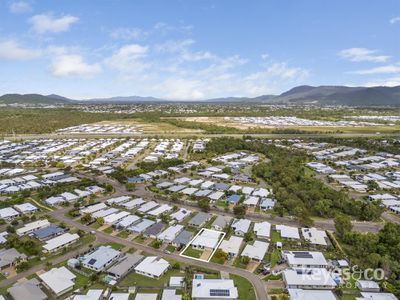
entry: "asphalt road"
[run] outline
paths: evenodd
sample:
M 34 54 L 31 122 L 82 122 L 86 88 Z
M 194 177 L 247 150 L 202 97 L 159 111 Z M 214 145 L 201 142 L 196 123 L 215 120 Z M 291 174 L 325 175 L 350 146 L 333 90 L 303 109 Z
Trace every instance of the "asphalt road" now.
M 258 300 L 267 300 L 267 294 L 265 285 L 262 279 L 256 275 L 248 271 L 230 266 L 221 265 L 210 262 L 195 261 L 191 259 L 179 256 L 178 254 L 167 254 L 160 250 L 154 249 L 153 247 L 145 245 L 114 236 L 109 235 L 99 230 L 95 230 L 96 236 L 98 241 L 103 243 L 112 242 L 120 244 L 156 255 L 163 258 L 177 261 L 189 265 L 194 264 L 198 266 L 241 276 L 250 281 L 254 288 Z M 53 217 L 63 222 L 68 225 L 87 232 L 93 231 L 94 229 L 68 218 L 64 214 L 69 209 L 59 209 L 61 210 L 56 210 L 50 213 Z

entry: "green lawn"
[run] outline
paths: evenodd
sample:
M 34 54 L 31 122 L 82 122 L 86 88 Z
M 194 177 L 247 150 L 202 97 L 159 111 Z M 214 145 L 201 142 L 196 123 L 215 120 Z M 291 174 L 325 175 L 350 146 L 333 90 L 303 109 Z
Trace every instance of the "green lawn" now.
M 271 242 L 274 243 L 279 242 L 277 241 L 282 241 L 281 237 L 279 232 L 275 230 L 272 230 L 271 235 Z
M 124 245 L 118 243 L 112 242 L 106 244 L 110 246 L 114 249 L 116 250 L 120 250 L 125 247 L 124 246 Z
M 122 231 L 116 235 L 119 237 L 122 238 L 124 238 L 124 239 L 128 237 L 130 233 L 128 231 L 124 230 Z
M 204 251 L 202 251 L 195 249 L 194 249 L 189 246 L 183 253 L 183 255 L 184 255 L 196 258 L 200 258 L 203 252 Z
M 114 230 L 112 227 L 113 226 L 108 227 L 102 231 L 108 234 L 111 234 Z
M 240 276 L 236 275 L 230 274 L 230 278 L 234 280 L 235 286 L 237 287 L 239 295 L 238 300 L 252 300 L 256 299 L 256 297 L 253 286 L 251 284 L 248 280 Z
M 165 250 L 171 252 L 171 253 L 175 252 L 176 248 L 174 246 L 170 245 L 169 244 Z
M 134 285 L 146 287 L 163 287 L 168 281 L 169 283 L 169 278 L 172 276 L 184 276 L 184 274 L 179 271 L 175 270 L 169 270 L 159 279 L 155 279 L 141 275 L 136 273 L 132 273 L 128 275 L 128 276 L 124 278 L 120 285 L 123 286 L 132 286 Z

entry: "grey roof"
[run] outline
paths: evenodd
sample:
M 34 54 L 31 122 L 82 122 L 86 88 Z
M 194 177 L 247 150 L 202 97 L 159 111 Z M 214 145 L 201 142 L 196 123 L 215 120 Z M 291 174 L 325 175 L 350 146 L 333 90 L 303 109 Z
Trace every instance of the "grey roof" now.
M 22 254 L 18 252 L 15 248 L 11 248 L 9 249 L 4 249 L 0 250 L 0 268 L 7 266 L 11 264 L 18 258 L 26 259 L 27 258 L 25 254 Z
M 189 225 L 194 226 L 199 226 L 203 224 L 205 222 L 211 218 L 211 214 L 202 212 L 200 212 L 194 216 L 189 222 Z
M 114 249 L 110 246 L 100 246 L 100 247 L 96 249 L 96 250 L 81 257 L 80 258 L 81 261 L 83 265 L 89 266 L 96 269 L 102 269 L 106 266 L 114 259 L 119 256 L 121 252 Z
M 228 190 L 230 187 L 230 185 L 223 183 L 217 183 L 214 185 L 214 189 L 219 190 Z
M 144 233 L 146 235 L 156 235 L 161 232 L 164 227 L 164 224 L 161 222 L 157 223 L 156 223 L 147 228 Z
M 44 300 L 48 299 L 47 295 L 39 288 L 39 281 L 35 278 L 25 282 L 15 284 L 15 285 L 11 287 L 7 290 L 10 295 L 11 295 L 13 299 L 18 300 Z
M 134 232 L 141 233 L 146 229 L 155 223 L 156 222 L 148 219 L 142 219 L 142 221 L 134 225 L 129 227 L 128 230 L 130 230 Z
M 117 263 L 110 268 L 108 269 L 108 273 L 115 276 L 121 277 L 123 276 L 139 263 L 144 257 L 143 255 L 135 254 L 130 254 L 128 253 Z
M 218 215 L 214 222 L 213 222 L 212 226 L 220 226 L 218 227 L 223 228 L 228 225 L 232 221 L 232 217 L 226 216 L 224 216 Z
M 193 233 L 185 230 L 184 230 L 180 232 L 172 242 L 173 244 L 180 245 L 185 245 L 189 243 L 193 236 Z
M 65 229 L 55 225 L 51 225 L 49 226 L 38 230 L 33 233 L 36 238 L 41 239 L 45 239 L 52 236 L 56 235 L 65 231 Z

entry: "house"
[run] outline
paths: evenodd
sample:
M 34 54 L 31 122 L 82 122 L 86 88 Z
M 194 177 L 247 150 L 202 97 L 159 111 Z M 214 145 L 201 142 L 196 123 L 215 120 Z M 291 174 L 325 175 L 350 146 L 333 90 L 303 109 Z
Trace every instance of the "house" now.
M 184 228 L 184 226 L 177 224 L 172 226 L 171 226 L 159 234 L 158 233 L 157 239 L 164 242 L 168 242 L 169 243 L 173 241 L 176 237 Z
M 251 195 L 254 190 L 254 188 L 250 187 L 243 187 L 242 189 L 242 193 L 246 195 Z
M 230 203 L 233 204 L 237 204 L 241 198 L 241 196 L 236 194 L 234 194 L 229 196 L 228 196 L 225 201 Z
M 40 220 L 25 224 L 24 226 L 16 230 L 17 235 L 20 236 L 31 234 L 33 232 L 40 229 L 50 226 L 50 222 L 46 219 L 44 220 Z
M 194 227 L 202 227 L 206 224 L 205 223 L 211 219 L 212 215 L 208 213 L 200 212 L 194 216 L 194 217 L 189 220 L 188 225 Z
M 86 295 L 80 294 L 75 295 L 72 300 L 98 300 L 102 299 L 101 297 L 103 293 L 103 290 L 99 289 L 91 289 L 87 291 Z
M 39 275 L 39 277 L 45 286 L 51 291 L 58 297 L 72 290 L 74 286 L 76 276 L 65 267 L 58 268 L 54 268 L 49 271 Z
M 291 269 L 287 269 L 283 271 L 283 280 L 287 289 L 313 289 L 320 290 L 333 289 L 338 285 L 331 276 L 330 272 L 324 268 L 313 268 L 311 269 L 299 269 L 295 270 Z
M 270 193 L 271 192 L 267 189 L 263 188 L 258 188 L 253 191 L 252 196 L 257 196 L 262 198 L 267 197 Z
M 126 202 L 125 202 L 119 205 L 122 206 L 129 210 L 133 209 L 140 206 L 146 202 L 141 198 L 137 198 L 130 201 Z
M 119 229 L 123 229 L 127 228 L 133 224 L 139 221 L 140 219 L 141 218 L 135 215 L 128 215 L 121 220 L 115 224 L 112 226 L 114 226 Z
M 171 276 L 169 282 L 169 287 L 178 288 L 179 288 L 183 287 L 185 278 L 180 276 Z
M 195 193 L 194 195 L 197 197 L 205 197 L 212 193 L 212 190 L 206 189 L 202 190 L 200 190 Z
M 361 296 L 363 297 L 357 298 L 355 299 L 359 300 L 396 300 L 398 299 L 395 295 L 391 293 L 387 293 L 361 292 Z
M 322 252 L 302 251 L 282 251 L 282 255 L 286 260 L 289 266 L 293 268 L 327 268 L 328 264 Z
M 268 239 L 270 236 L 271 229 L 271 225 L 269 222 L 265 221 L 263 222 L 254 224 L 254 229 L 253 229 L 258 239 Z
M 129 300 L 130 294 L 128 293 L 113 293 L 115 292 L 111 293 L 111 294 L 108 299 L 111 300 Z
M 288 292 L 291 300 L 306 300 L 310 299 L 315 300 L 337 300 L 336 296 L 335 295 L 332 291 L 324 290 L 315 290 L 295 289 L 288 289 Z
M 250 227 L 251 223 L 251 221 L 246 219 L 235 219 L 232 224 L 231 226 L 234 230 L 235 235 L 242 236 L 244 236 L 248 231 Z
M 65 233 L 61 235 L 47 241 L 43 246 L 44 252 L 46 253 L 55 252 L 60 249 L 68 246 L 76 242 L 81 238 L 78 234 Z
M 374 281 L 370 280 L 357 280 L 356 282 L 356 286 L 360 291 L 365 292 L 380 292 L 380 287 L 378 283 Z
M 0 270 L 2 270 L 16 265 L 18 262 L 27 260 L 26 259 L 26 255 L 24 254 L 19 253 L 15 248 L 12 248 L 8 249 L 1 249 L 0 252 Z
M 37 207 L 30 203 L 24 203 L 20 204 L 14 205 L 14 208 L 18 211 L 23 214 L 31 214 L 37 212 L 39 209 Z
M 128 253 L 123 257 L 115 264 L 107 270 L 109 276 L 116 280 L 118 280 L 124 277 L 129 273 L 142 261 L 144 257 L 143 255 L 135 254 L 130 254 Z
M 204 249 L 213 250 L 217 247 L 221 234 L 220 232 L 212 230 L 206 229 L 202 229 L 202 230 L 194 239 L 191 243 L 192 248 L 196 249 L 200 249 L 202 250 Z
M 232 235 L 229 240 L 223 240 L 220 245 L 219 248 L 224 252 L 231 256 L 236 256 L 239 254 L 241 245 L 243 241 L 243 238 Z
M 144 236 L 149 237 L 154 239 L 158 237 L 156 236 L 163 230 L 165 226 L 164 223 L 160 222 L 152 225 L 145 230 L 143 234 Z
M 147 212 L 147 214 L 152 216 L 157 217 L 163 214 L 171 211 L 172 209 L 172 207 L 166 204 L 164 204 L 158 207 L 153 210 Z
M 92 205 L 80 209 L 80 214 L 84 215 L 85 214 L 91 214 L 104 209 L 107 207 L 105 203 L 100 203 Z
M 225 194 L 224 192 L 220 191 L 216 191 L 216 192 L 209 194 L 207 197 L 213 202 L 220 200 Z
M 182 295 L 177 295 L 175 289 L 164 289 L 163 291 L 161 300 L 182 300 Z
M 260 209 L 264 211 L 267 210 L 273 209 L 276 203 L 276 201 L 270 198 L 265 198 L 261 199 L 260 205 Z
M 328 238 L 326 232 L 322 230 L 319 230 L 313 227 L 314 228 L 301 228 L 301 231 L 304 238 L 306 240 L 311 244 L 316 245 L 326 246 L 328 245 L 327 242 Z
M 156 222 L 148 219 L 142 219 L 140 222 L 136 223 L 132 226 L 131 226 L 126 229 L 133 232 L 139 234 L 144 232 L 148 227 L 152 226 L 152 225 Z
M 247 244 L 241 254 L 242 257 L 248 257 L 253 261 L 259 262 L 262 261 L 267 251 L 268 251 L 269 243 L 264 242 L 260 241 L 256 241 L 251 245 Z
M 40 289 L 40 282 L 35 278 L 29 280 L 18 283 L 20 282 L 18 282 L 11 287 L 7 289 L 7 292 L 11 295 L 12 299 L 17 300 L 47 300 L 48 298 L 46 294 Z
M 183 230 L 178 234 L 172 242 L 172 245 L 175 247 L 179 248 L 187 245 L 191 241 L 193 237 L 193 233 L 189 231 Z
M 143 260 L 134 268 L 136 273 L 141 274 L 141 275 L 153 278 L 159 278 L 168 270 L 170 266 L 168 262 L 165 260 L 161 258 L 159 258 L 155 256 L 148 256 Z
M 10 221 L 14 219 L 20 215 L 20 213 L 13 208 L 9 207 L 5 207 L 7 208 L 0 209 L 0 219 L 7 220 L 5 221 Z
M 138 210 L 139 212 L 144 213 L 145 213 L 153 209 L 158 206 L 159 206 L 158 203 L 154 202 L 155 201 L 151 201 L 149 202 L 148 202 L 142 205 Z
M 136 300 L 157 300 L 158 298 L 158 294 L 156 293 L 137 293 L 135 299 Z
M 43 228 L 40 229 L 33 232 L 32 235 L 33 236 L 41 241 L 43 241 L 54 237 L 62 234 L 67 230 L 63 228 L 56 225 L 51 224 L 50 226 Z
M 231 223 L 232 219 L 232 217 L 226 216 L 218 215 L 214 221 L 211 226 L 212 228 L 219 231 L 223 231 L 227 225 L 228 226 Z
M 80 257 L 79 259 L 81 262 L 82 266 L 89 269 L 97 272 L 102 271 L 110 265 L 119 259 L 121 255 L 121 252 L 114 249 L 110 246 L 101 246 L 93 251 Z
M 109 215 L 105 217 L 104 216 L 104 221 L 106 224 L 110 224 L 112 225 L 117 223 L 126 217 L 130 215 L 130 213 L 125 211 L 120 211 L 120 212 Z
M 298 228 L 284 225 L 276 225 L 276 229 L 279 233 L 280 232 L 281 237 L 284 238 L 293 240 L 300 239 Z
M 238 299 L 238 289 L 234 285 L 234 281 L 230 279 L 198 279 L 194 278 L 192 284 L 192 292 L 191 297 L 195 300 L 206 300 L 210 299 L 210 300 L 214 299 L 218 300 L 222 299 L 227 300 L 234 300 Z
M 184 208 L 180 208 L 179 210 L 171 214 L 170 217 L 178 222 L 180 222 L 187 218 L 191 213 L 192 212 Z

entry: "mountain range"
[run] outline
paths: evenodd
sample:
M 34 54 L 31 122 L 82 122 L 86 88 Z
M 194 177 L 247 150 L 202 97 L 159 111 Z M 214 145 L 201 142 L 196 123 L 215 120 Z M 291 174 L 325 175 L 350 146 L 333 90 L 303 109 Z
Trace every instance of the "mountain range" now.
M 31 94 L 6 94 L 0 97 L 0 104 L 48 105 L 89 104 L 121 104 L 144 103 L 170 103 L 174 102 L 207 103 L 254 103 L 277 104 L 286 104 L 301 105 L 305 104 L 326 105 L 370 106 L 400 106 L 400 86 L 390 87 L 379 86 L 375 87 L 358 87 L 336 86 L 315 86 L 301 85 L 293 88 L 279 95 L 263 95 L 256 97 L 232 97 L 208 99 L 199 101 L 181 101 L 169 100 L 151 97 L 130 96 L 124 97 L 99 98 L 82 100 L 72 99 L 53 94 L 49 95 Z

